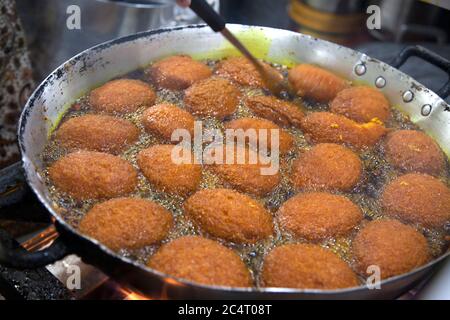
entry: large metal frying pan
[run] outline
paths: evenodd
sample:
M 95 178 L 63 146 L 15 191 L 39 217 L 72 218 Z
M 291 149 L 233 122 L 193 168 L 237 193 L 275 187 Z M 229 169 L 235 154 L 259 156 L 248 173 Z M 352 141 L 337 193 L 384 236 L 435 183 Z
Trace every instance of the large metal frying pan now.
M 97 266 L 125 285 L 153 297 L 184 298 L 261 298 L 266 299 L 281 298 L 312 299 L 335 298 L 394 298 L 413 286 L 431 272 L 435 266 L 448 257 L 450 252 L 430 263 L 407 274 L 383 281 L 380 290 L 372 290 L 362 287 L 331 291 L 284 289 L 277 288 L 245 289 L 205 286 L 169 277 L 116 254 L 95 240 L 85 237 L 65 222 L 54 209 L 42 175 L 43 164 L 40 157 L 50 132 L 73 101 L 94 87 L 113 78 L 146 65 L 151 61 L 168 55 L 183 53 L 198 58 L 218 58 L 229 54 L 233 51 L 220 34 L 213 33 L 207 26 L 189 26 L 179 28 L 151 31 L 115 40 L 90 49 L 69 60 L 51 74 L 38 88 L 30 98 L 22 113 L 18 132 L 24 170 L 28 183 L 53 217 L 60 237 L 50 248 L 36 253 L 26 254 L 15 252 L 0 244 L 0 262 L 18 267 L 29 268 L 47 264 L 71 252 L 78 254 L 87 262 Z M 230 28 L 260 58 L 275 62 L 286 63 L 304 62 L 317 64 L 349 79 L 363 82 L 381 89 L 391 102 L 434 138 L 448 155 L 450 154 L 450 116 L 449 107 L 443 100 L 450 92 L 450 81 L 437 94 L 391 66 L 350 49 L 290 31 L 230 24 Z M 420 47 L 412 47 L 403 52 L 394 63 L 395 68 L 401 66 L 409 56 L 414 55 L 440 67 L 450 74 L 450 62 Z

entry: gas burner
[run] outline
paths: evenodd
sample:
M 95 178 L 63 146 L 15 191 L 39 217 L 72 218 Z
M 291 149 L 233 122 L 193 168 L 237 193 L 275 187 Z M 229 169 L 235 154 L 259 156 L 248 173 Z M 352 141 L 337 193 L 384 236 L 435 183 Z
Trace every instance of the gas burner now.
M 46 299 L 106 300 L 150 300 L 150 299 L 123 287 L 99 270 L 92 266 L 84 263 L 77 255 L 70 255 L 44 268 L 31 271 L 21 271 L 0 266 L 0 299 L 21 299 L 25 300 Z M 32 252 L 44 249 L 50 245 L 56 239 L 58 235 L 53 225 L 52 225 L 20 244 L 23 249 Z M 0 237 L 9 241 L 18 247 L 18 243 L 7 235 L 5 231 L 0 231 Z
M 45 268 L 40 268 L 32 270 L 19 270 L 12 268 L 0 266 L 0 294 L 4 299 L 19 300 L 37 300 L 72 299 L 74 298 L 73 294 L 50 272 Z M 19 244 L 5 232 L 0 229 L 0 240 L 9 242 L 10 245 L 14 247 L 19 247 Z

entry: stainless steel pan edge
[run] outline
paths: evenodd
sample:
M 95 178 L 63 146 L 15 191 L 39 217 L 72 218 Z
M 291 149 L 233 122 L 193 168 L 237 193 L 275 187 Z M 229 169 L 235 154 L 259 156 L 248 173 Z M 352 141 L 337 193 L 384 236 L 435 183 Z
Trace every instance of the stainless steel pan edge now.
M 26 179 L 33 190 L 55 219 L 62 240 L 89 262 L 96 264 L 119 280 L 139 291 L 157 297 L 184 298 L 241 298 L 246 299 L 263 298 L 327 299 L 394 298 L 418 282 L 438 263 L 447 257 L 450 253 L 410 273 L 383 281 L 381 290 L 372 290 L 362 287 L 330 291 L 269 288 L 261 289 L 241 289 L 198 285 L 184 280 L 174 279 L 119 256 L 93 239 L 82 236 L 64 221 L 53 208 L 44 180 L 40 173 L 43 169 L 40 155 L 47 141 L 49 132 L 58 122 L 61 115 L 75 99 L 93 87 L 147 64 L 151 61 L 171 54 L 182 53 L 206 57 L 210 55 L 216 57 L 218 52 L 226 53 L 229 47 L 219 34 L 214 34 L 207 26 L 199 25 L 146 32 L 112 41 L 87 50 L 68 61 L 56 70 L 38 87 L 24 108 L 19 124 L 19 142 Z M 408 76 L 384 63 L 352 50 L 338 45 L 293 32 L 269 28 L 229 25 L 230 29 L 237 34 L 253 34 L 269 45 L 264 55 L 259 57 L 272 61 L 287 61 L 314 63 L 331 70 L 349 79 L 374 85 L 381 75 L 387 84 L 381 89 L 394 105 L 410 116 L 412 120 L 433 136 L 448 154 L 450 143 L 450 112 L 444 110 L 449 107 L 441 98 Z M 408 90 L 413 94 L 413 100 L 405 104 L 403 97 Z M 423 105 L 428 105 L 432 108 L 427 116 L 422 115 Z

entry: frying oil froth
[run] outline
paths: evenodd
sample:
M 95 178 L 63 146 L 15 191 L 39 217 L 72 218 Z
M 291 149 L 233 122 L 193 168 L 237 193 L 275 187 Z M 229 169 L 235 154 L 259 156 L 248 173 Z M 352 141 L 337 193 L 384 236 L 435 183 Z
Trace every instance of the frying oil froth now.
M 202 235 L 209 238 L 191 223 L 183 213 L 183 198 L 157 191 L 148 182 L 139 170 L 136 159 L 138 152 L 155 144 L 164 144 L 168 142 L 146 132 L 140 122 L 144 107 L 133 113 L 121 116 L 135 124 L 141 131 L 139 140 L 118 156 L 129 161 L 138 171 L 138 187 L 135 193 L 130 195 L 155 201 L 166 208 L 173 214 L 175 226 L 163 243 L 185 235 Z M 359 154 L 364 166 L 363 179 L 350 193 L 335 193 L 344 195 L 360 206 L 365 217 L 364 225 L 367 221 L 383 217 L 378 200 L 383 186 L 398 175 L 382 156 L 383 152 L 381 145 Z M 295 148 L 280 158 L 281 183 L 267 197 L 256 199 L 272 213 L 273 218 L 280 205 L 296 193 L 289 181 L 290 169 L 293 162 L 300 153 L 312 148 L 300 130 L 295 128 L 286 129 L 293 136 Z M 305 240 L 295 239 L 286 232 L 282 232 L 274 218 L 275 232 L 272 237 L 252 245 L 236 244 L 217 240 L 223 244 L 236 250 L 255 276 L 255 286 L 259 285 L 259 276 L 264 256 L 274 247 L 284 243 L 306 242 Z M 77 201 L 57 190 L 48 179 L 48 173 L 44 171 L 55 209 L 70 225 L 77 227 L 80 221 L 90 208 L 99 201 Z M 361 227 L 361 224 L 350 234 L 344 237 L 324 239 L 320 244 L 334 252 L 351 264 L 355 263 L 350 249 L 352 239 Z M 422 229 L 429 242 L 434 258 L 443 253 L 447 245 L 443 231 Z M 204 166 L 200 189 L 227 188 L 232 187 Z M 263 94 L 260 89 L 240 88 L 242 92 L 242 99 L 235 113 L 228 120 L 250 117 L 255 117 L 254 113 L 242 103 L 244 97 Z M 184 108 L 183 92 L 162 89 L 157 91 L 157 103 L 168 102 Z M 44 161 L 48 166 L 68 152 L 57 145 L 53 135 L 42 156 Z M 120 250 L 119 254 L 126 256 L 144 264 L 159 246 L 155 245 L 136 250 Z M 91 112 L 86 96 L 76 102 L 63 118 L 61 123 L 72 117 L 77 117 Z M 393 108 L 393 117 L 385 126 L 396 129 L 418 129 L 404 116 Z M 306 113 L 329 110 L 327 105 L 313 104 L 296 97 L 292 102 L 303 108 Z M 196 118 L 203 121 L 204 130 L 217 129 L 223 130 L 223 122 L 210 118 Z M 124 77 L 126 78 L 145 79 L 141 69 Z M 448 169 L 444 176 L 439 177 L 449 185 Z M 275 65 L 286 77 L 286 67 Z M 205 61 L 213 69 L 215 61 Z

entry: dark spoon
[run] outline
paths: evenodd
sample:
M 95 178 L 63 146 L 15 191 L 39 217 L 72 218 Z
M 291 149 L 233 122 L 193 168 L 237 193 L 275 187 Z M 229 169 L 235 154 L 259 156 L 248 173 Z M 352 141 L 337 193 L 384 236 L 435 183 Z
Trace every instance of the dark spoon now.
M 288 85 L 277 71 L 272 68 L 265 67 L 262 62 L 255 58 L 249 51 L 227 28 L 224 19 L 204 0 L 191 0 L 190 8 L 216 32 L 219 32 L 235 47 L 253 64 L 262 77 L 264 82 L 269 90 L 274 94 L 281 97 L 283 92 L 291 92 L 291 91 Z

